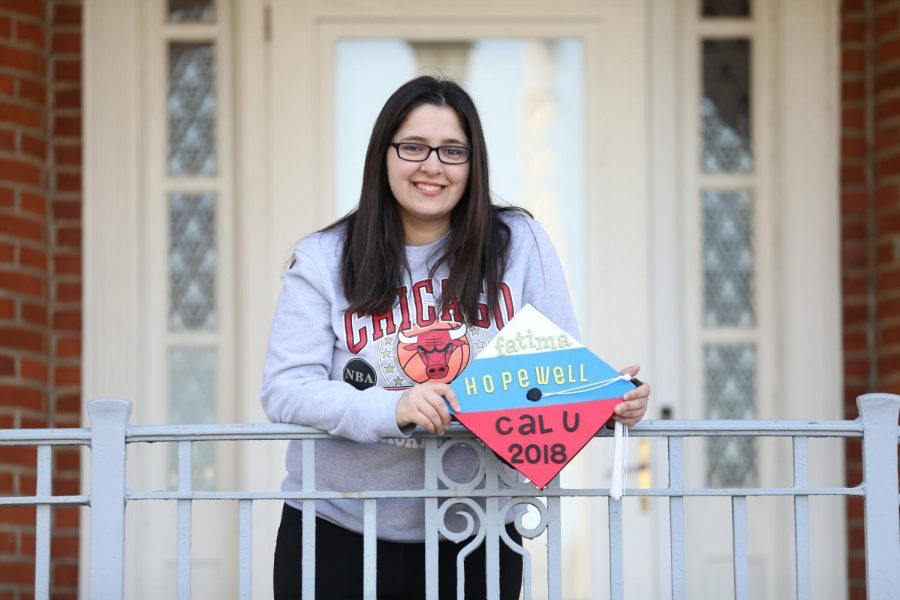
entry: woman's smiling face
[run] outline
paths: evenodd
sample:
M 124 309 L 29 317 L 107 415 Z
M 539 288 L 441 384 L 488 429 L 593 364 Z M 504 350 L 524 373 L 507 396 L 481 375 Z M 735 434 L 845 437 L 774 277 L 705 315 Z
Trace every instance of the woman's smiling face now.
M 459 164 L 445 164 L 439 161 L 437 152 L 432 152 L 424 162 L 412 162 L 401 159 L 393 147 L 387 151 L 387 172 L 390 187 L 399 209 L 407 245 L 425 245 L 442 237 L 449 230 L 450 216 L 465 191 L 469 174 L 469 163 Z M 449 107 L 430 104 L 424 104 L 412 110 L 394 135 L 392 142 L 415 142 L 434 147 L 450 145 L 469 146 L 469 141 L 463 130 L 457 114 Z

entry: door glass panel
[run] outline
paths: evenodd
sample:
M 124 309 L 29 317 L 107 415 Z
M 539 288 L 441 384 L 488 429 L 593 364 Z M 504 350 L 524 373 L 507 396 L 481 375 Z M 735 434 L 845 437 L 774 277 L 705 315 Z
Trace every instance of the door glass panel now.
M 202 347 L 172 346 L 168 350 L 169 412 L 169 424 L 209 424 L 216 422 L 216 380 L 217 352 L 215 347 Z M 193 442 L 192 447 L 192 489 L 197 490 L 216 490 L 215 447 L 214 442 Z M 169 455 L 169 486 L 173 489 L 177 489 L 178 477 L 178 467 L 177 444 L 170 444 Z
M 704 190 L 703 195 L 703 263 L 704 287 L 704 324 L 708 327 L 722 327 L 726 326 L 751 327 L 755 325 L 754 286 L 754 215 L 751 195 L 745 190 L 730 191 L 718 190 Z
M 218 170 L 216 125 L 220 116 L 217 101 L 217 40 L 209 39 L 189 42 L 167 41 L 168 77 L 166 104 L 168 136 L 166 171 L 173 179 L 172 191 L 166 194 L 167 226 L 167 323 L 168 329 L 166 378 L 168 395 L 167 420 L 171 423 L 211 423 L 216 421 L 218 377 L 220 362 L 219 342 L 222 332 L 217 295 L 221 287 L 218 271 L 220 233 L 217 222 L 222 215 L 220 184 L 206 179 L 200 191 L 185 191 L 189 184 L 196 190 L 198 179 L 215 175 Z M 215 488 L 217 481 L 214 447 L 211 443 L 194 443 L 193 448 L 193 482 L 195 489 L 208 490 Z M 213 19 L 213 2 L 183 0 L 169 3 L 169 16 L 173 29 L 182 31 L 184 22 Z M 173 444 L 169 451 L 169 484 L 177 484 L 177 447 Z
M 740 344 L 707 344 L 704 351 L 707 409 L 707 417 L 711 419 L 725 419 L 744 420 L 757 418 L 756 395 L 757 352 L 754 343 Z M 710 486 L 723 487 L 755 486 L 757 479 L 755 438 L 749 437 L 711 437 L 706 439 L 707 461 L 707 481 Z
M 167 20 L 170 22 L 213 22 L 215 18 L 214 5 L 213 0 L 168 0 L 168 7 Z
M 702 142 L 699 194 L 702 238 L 701 266 L 703 279 L 702 299 L 703 377 L 705 384 L 705 417 L 712 419 L 735 419 L 754 418 L 757 414 L 758 357 L 766 351 L 757 344 L 760 320 L 756 303 L 757 268 L 755 252 L 758 224 L 755 219 L 756 194 L 751 100 L 752 96 L 751 39 L 701 39 L 702 94 L 700 107 Z M 748 437 L 721 437 L 707 439 L 707 485 L 741 487 L 755 484 L 757 457 L 755 441 Z M 743 178 L 740 186 L 721 190 L 720 184 L 737 175 Z M 730 343 L 717 342 L 725 334 Z M 715 180 L 717 186 L 707 186 Z
M 336 46 L 335 102 L 336 116 L 336 135 L 334 150 L 336 205 L 336 216 L 345 214 L 357 204 L 359 199 L 365 155 L 372 127 L 381 108 L 391 93 L 405 81 L 413 77 L 417 69 L 416 57 L 411 45 L 399 40 L 349 40 L 340 42 Z
M 169 175 L 211 175 L 217 172 L 215 139 L 216 107 L 214 45 L 210 43 L 179 43 L 171 43 L 169 50 L 169 84 L 167 108 L 169 127 L 169 148 L 168 169 Z
M 751 12 L 751 4 L 750 0 L 702 0 L 702 17 L 749 17 Z
M 754 167 L 751 134 L 751 86 L 750 41 L 746 39 L 718 40 L 707 39 L 702 41 L 703 81 L 703 100 L 701 105 L 702 125 L 702 166 L 705 173 L 752 172 Z
M 169 252 L 169 326 L 172 331 L 199 329 L 212 330 L 216 328 L 216 242 L 215 220 L 216 198 L 215 194 L 192 194 L 174 193 L 169 198 L 170 247 Z
M 570 216 L 583 214 L 584 144 L 583 133 L 583 45 L 579 39 L 482 39 L 445 42 L 411 42 L 404 40 L 347 40 L 336 43 L 336 97 L 335 150 L 335 218 L 354 208 L 359 198 L 365 152 L 373 123 L 388 96 L 405 81 L 422 74 L 451 76 L 470 92 L 478 108 L 487 141 L 491 172 L 491 186 L 496 202 L 518 205 L 530 210 L 550 234 L 566 270 L 576 309 L 582 305 L 583 236 L 581 220 Z

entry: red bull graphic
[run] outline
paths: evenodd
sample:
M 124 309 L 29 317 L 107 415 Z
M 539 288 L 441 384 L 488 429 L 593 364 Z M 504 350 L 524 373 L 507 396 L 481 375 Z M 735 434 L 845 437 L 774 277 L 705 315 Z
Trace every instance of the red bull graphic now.
M 438 322 L 427 328 L 412 328 L 398 333 L 397 357 L 399 365 L 408 378 L 417 383 L 442 383 L 451 381 L 468 365 L 471 352 L 466 325 L 449 322 Z

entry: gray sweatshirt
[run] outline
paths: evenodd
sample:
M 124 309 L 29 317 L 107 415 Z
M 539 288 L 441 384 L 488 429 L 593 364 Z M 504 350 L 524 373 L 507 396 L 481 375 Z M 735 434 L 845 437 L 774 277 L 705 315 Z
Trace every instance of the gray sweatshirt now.
M 421 441 L 410 438 L 412 428 L 399 429 L 396 420 L 396 404 L 404 391 L 420 382 L 450 382 L 525 304 L 530 303 L 563 329 L 578 338 L 578 329 L 559 259 L 543 228 L 534 220 L 514 213 L 503 216 L 512 231 L 509 264 L 501 282 L 499 309 L 492 314 L 482 306 L 473 322 L 460 325 L 452 302 L 438 308 L 443 281 L 449 274 L 445 265 L 429 278 L 430 266 L 439 255 L 446 238 L 429 245 L 405 247 L 412 276 L 399 289 L 393 309 L 380 315 L 362 316 L 345 312 L 349 304 L 343 293 L 339 274 L 344 229 L 312 234 L 296 245 L 293 265 L 284 274 L 284 285 L 276 308 L 265 365 L 262 404 L 270 421 L 313 426 L 337 437 L 316 442 L 316 489 L 334 491 L 422 489 L 424 482 L 424 453 Z M 379 539 L 409 542 L 424 540 L 424 502 L 420 499 L 386 499 L 378 501 L 377 526 Z M 317 515 L 349 530 L 363 532 L 363 503 L 357 500 L 317 501 Z M 444 455 L 444 472 L 454 481 L 469 482 L 477 472 L 478 458 L 470 448 L 456 446 Z M 300 441 L 291 441 L 287 452 L 284 491 L 302 490 L 302 451 Z M 447 525 L 457 531 L 463 522 L 447 516 Z M 299 510 L 300 502 L 287 501 Z

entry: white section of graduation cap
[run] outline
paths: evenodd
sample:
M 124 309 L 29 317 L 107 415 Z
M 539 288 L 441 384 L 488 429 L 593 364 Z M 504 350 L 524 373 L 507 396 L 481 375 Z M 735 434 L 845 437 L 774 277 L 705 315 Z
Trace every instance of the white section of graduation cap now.
M 504 350 L 503 355 L 515 354 L 520 355 L 585 347 L 575 337 L 563 330 L 537 309 L 529 304 L 525 304 L 506 325 L 487 345 L 485 349 L 481 351 L 475 359 L 490 358 L 501 356 L 497 346 Z M 560 347 L 560 336 L 565 336 L 568 345 Z M 515 352 L 510 352 L 506 350 L 507 344 L 514 344 Z

